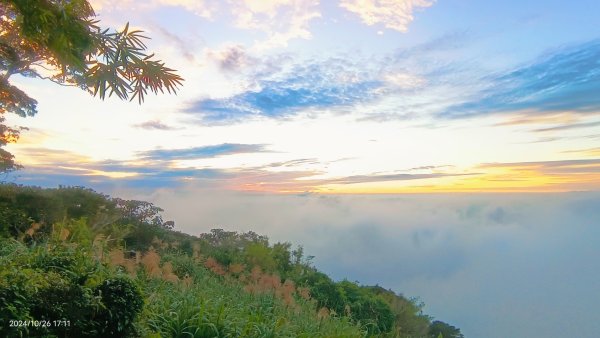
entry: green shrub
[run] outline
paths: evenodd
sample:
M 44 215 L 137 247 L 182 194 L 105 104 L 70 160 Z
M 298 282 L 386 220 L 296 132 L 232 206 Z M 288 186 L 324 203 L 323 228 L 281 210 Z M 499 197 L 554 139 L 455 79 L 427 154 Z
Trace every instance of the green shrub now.
M 51 245 L 27 248 L 7 240 L 2 240 L 16 249 L 12 253 L 1 249 L 0 266 L 0 337 L 37 336 L 82 337 L 124 337 L 133 333 L 133 323 L 143 306 L 143 297 L 134 282 L 99 264 L 88 251 L 71 244 Z M 32 326 L 10 327 L 9 320 L 28 320 L 47 321 L 53 324 L 49 326 Z M 67 325 L 54 325 L 54 321 L 68 321 Z
M 38 320 L 57 321 L 69 321 L 69 326 L 57 326 L 55 325 L 43 331 L 61 336 L 78 336 L 83 337 L 95 336 L 93 317 L 99 306 L 98 300 L 94 298 L 90 289 L 74 282 L 73 280 L 54 272 L 46 272 L 45 275 L 48 276 L 48 284 L 38 289 L 30 298 L 31 303 L 31 307 L 29 311 L 31 317 Z
M 131 279 L 124 277 L 115 277 L 104 281 L 94 289 L 94 294 L 101 299 L 102 308 L 94 319 L 99 332 L 102 336 L 119 337 L 125 337 L 134 333 L 134 321 L 142 309 L 144 304 L 143 297 L 139 289 Z
M 48 335 L 69 336 L 93 336 L 93 315 L 99 304 L 93 296 L 90 289 L 75 283 L 70 279 L 66 278 L 58 273 L 26 268 L 17 268 L 13 266 L 6 268 L 0 277 L 0 336 L 44 336 Z M 30 326 L 12 327 L 8 325 L 10 320 L 32 320 L 53 322 L 58 321 L 69 321 L 69 325 L 41 327 Z

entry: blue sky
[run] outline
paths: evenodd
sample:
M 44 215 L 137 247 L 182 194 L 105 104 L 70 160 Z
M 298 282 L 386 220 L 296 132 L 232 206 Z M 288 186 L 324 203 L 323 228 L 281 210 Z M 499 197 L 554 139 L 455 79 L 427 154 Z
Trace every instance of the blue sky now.
M 411 295 L 421 295 L 433 315 L 459 326 L 470 337 L 530 337 L 542 331 L 547 337 L 592 337 L 599 329 L 591 324 L 599 272 L 593 268 L 599 252 L 589 241 L 598 234 L 593 225 L 600 217 L 595 211 L 600 187 L 600 33 L 598 1 L 350 0 L 121 0 L 91 0 L 102 26 L 119 29 L 127 22 L 150 35 L 149 49 L 186 79 L 177 95 L 149 96 L 143 105 L 111 99 L 100 101 L 83 91 L 37 80 L 14 76 L 9 80 L 38 101 L 39 114 L 31 118 L 6 115 L 7 123 L 27 127 L 19 141 L 7 147 L 26 168 L 5 177 L 5 181 L 46 186 L 83 185 L 119 196 L 153 201 L 168 211 L 180 230 L 195 233 L 221 225 L 237 230 L 254 230 L 278 239 L 304 244 L 321 268 L 337 277 L 384 285 Z M 547 295 L 557 295 L 556 305 L 546 300 Z M 337 237 L 346 239 L 337 246 L 329 246 Z

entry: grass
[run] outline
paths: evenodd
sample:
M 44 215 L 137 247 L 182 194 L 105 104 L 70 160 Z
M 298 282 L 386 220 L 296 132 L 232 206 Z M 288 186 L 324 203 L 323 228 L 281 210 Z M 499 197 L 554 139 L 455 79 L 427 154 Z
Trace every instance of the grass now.
M 202 265 L 194 264 L 190 257 L 171 255 L 174 272 L 185 273 L 192 279 L 192 283 L 179 282 L 175 283 L 156 278 L 148 278 L 144 284 L 144 294 L 148 295 L 146 309 L 143 315 L 147 327 L 165 337 L 321 337 L 363 337 L 364 333 L 345 317 L 319 316 L 315 304 L 300 297 L 295 297 L 293 304 L 278 295 L 275 289 L 258 292 L 249 292 L 246 287 L 233 278 L 228 278 L 214 273 Z M 182 281 L 187 277 L 177 276 Z
M 35 288 L 40 287 L 51 293 L 53 288 L 42 276 L 49 273 L 68 277 L 54 277 L 64 284 L 72 283 L 82 290 L 82 294 L 93 294 L 93 290 L 104 281 L 121 275 L 131 280 L 140 291 L 145 305 L 134 323 L 135 328 L 125 336 L 160 337 L 307 337 L 364 337 L 365 333 L 347 318 L 334 316 L 318 311 L 315 302 L 301 297 L 291 282 L 282 283 L 277 276 L 262 273 L 255 270 L 248 278 L 254 284 L 244 284 L 229 273 L 215 273 L 216 263 L 175 252 L 162 255 L 153 250 L 127 258 L 119 247 L 108 249 L 99 256 L 97 247 L 66 240 L 63 229 L 57 229 L 53 240 L 39 245 L 26 245 L 16 240 L 2 239 L 0 246 L 0 268 L 3 272 L 4 281 L 0 280 L 0 288 L 8 288 L 8 281 L 17 281 L 17 288 L 22 287 L 24 296 L 36 295 Z M 53 331 L 6 331 L 6 336 L 52 335 Z M 29 308 L 16 302 L 13 313 L 32 317 Z M 65 306 L 64 318 L 54 318 L 68 320 L 78 309 Z M 75 331 L 78 336 L 98 336 L 82 328 Z M 231 268 L 239 275 L 243 268 L 238 265 Z M 28 281 L 26 276 L 34 276 L 35 280 Z M 99 308 L 103 306 L 101 302 L 95 305 Z M 222 266 L 217 271 L 226 271 Z M 55 312 L 49 310 L 48 316 Z M 65 303 L 72 302 L 65 298 Z M 86 327 L 95 326 L 88 323 Z

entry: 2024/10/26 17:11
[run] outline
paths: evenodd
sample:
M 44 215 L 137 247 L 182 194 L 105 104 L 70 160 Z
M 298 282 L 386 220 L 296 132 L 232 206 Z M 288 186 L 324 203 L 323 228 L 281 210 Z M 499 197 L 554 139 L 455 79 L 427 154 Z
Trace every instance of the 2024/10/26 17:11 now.
M 70 327 L 70 321 L 68 320 L 9 320 L 9 327 Z

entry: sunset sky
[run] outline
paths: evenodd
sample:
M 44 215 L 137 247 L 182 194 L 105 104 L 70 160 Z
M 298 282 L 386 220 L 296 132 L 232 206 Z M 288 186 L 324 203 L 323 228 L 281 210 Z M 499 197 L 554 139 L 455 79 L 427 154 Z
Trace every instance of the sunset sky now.
M 598 190 L 600 186 L 600 26 L 597 21 L 600 5 L 596 0 L 568 2 L 558 1 L 378 0 L 249 0 L 243 1 L 181 0 L 121 1 L 93 0 L 102 26 L 120 28 L 128 21 L 152 38 L 148 47 L 186 79 L 178 95 L 149 97 L 143 105 L 113 98 L 102 101 L 78 89 L 61 87 L 41 80 L 14 77 L 10 80 L 39 101 L 38 114 L 31 118 L 8 117 L 10 123 L 28 127 L 18 142 L 7 147 L 27 169 L 11 174 L 10 181 L 38 185 L 79 184 L 104 189 L 196 187 L 240 191 L 345 193 L 446 192 L 533 192 Z
M 507 338 L 553 337 L 598 337 L 600 323 L 597 319 L 600 300 L 600 86 L 600 0 L 557 1 L 420 0 L 91 0 L 102 26 L 120 29 L 128 22 L 151 38 L 148 49 L 186 79 L 177 95 L 148 96 L 143 105 L 111 98 L 103 101 L 79 89 L 15 75 L 9 80 L 39 102 L 37 116 L 25 118 L 6 113 L 7 124 L 28 127 L 19 141 L 6 147 L 25 168 L 2 177 L 3 181 L 42 186 L 79 185 L 122 198 L 149 201 L 165 209 L 164 218 L 176 221 L 176 230 L 195 235 L 217 227 L 237 231 L 254 231 L 271 239 L 304 246 L 317 267 L 334 278 L 376 284 L 424 301 L 426 313 L 461 328 L 466 337 Z

